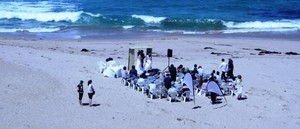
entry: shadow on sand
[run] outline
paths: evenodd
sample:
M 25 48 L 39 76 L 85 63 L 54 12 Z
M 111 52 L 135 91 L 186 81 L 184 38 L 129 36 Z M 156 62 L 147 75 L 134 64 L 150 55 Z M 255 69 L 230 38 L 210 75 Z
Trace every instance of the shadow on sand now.
M 238 98 L 238 100 L 246 100 L 248 98 L 246 97 L 242 97 Z
M 96 107 L 101 105 L 100 104 L 92 104 L 92 107 Z M 82 103 L 83 106 L 89 106 L 89 103 Z

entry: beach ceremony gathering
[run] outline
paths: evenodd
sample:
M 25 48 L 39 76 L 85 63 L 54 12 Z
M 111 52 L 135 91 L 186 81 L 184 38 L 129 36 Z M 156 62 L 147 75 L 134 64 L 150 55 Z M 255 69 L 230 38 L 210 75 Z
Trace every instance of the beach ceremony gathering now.
M 237 129 L 300 129 L 300 123 L 300 77 L 300 0 L 219 0 L 215 1 L 203 0 L 131 0 L 125 1 L 113 0 L 0 0 L 0 129 L 145 129 Z

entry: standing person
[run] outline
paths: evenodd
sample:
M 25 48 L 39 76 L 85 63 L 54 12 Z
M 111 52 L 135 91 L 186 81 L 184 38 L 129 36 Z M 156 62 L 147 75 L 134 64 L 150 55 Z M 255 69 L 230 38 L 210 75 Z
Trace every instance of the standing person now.
M 144 63 L 145 55 L 143 50 L 141 50 L 140 53 L 139 57 L 140 55 L 139 59 L 140 58 L 141 65 L 143 69 L 144 66 Z
M 176 81 L 177 71 L 173 64 L 171 64 L 169 68 L 170 75 L 173 82 L 174 81 L 175 82 Z
M 95 93 L 95 91 L 92 84 L 92 80 L 89 80 L 88 83 L 88 90 L 89 102 L 89 106 L 92 107 L 92 100 L 93 96 Z
M 231 78 L 231 80 L 234 76 L 233 73 L 234 68 L 233 61 L 230 57 L 228 60 L 228 67 L 227 76 Z
M 152 69 L 152 54 L 149 52 L 147 52 L 145 59 L 145 66 L 144 70 L 148 71 L 148 70 Z
M 150 52 L 149 51 L 146 55 L 146 62 L 152 62 L 152 53 Z
M 237 79 L 235 83 L 235 85 L 237 89 L 236 94 L 237 94 L 237 98 L 239 101 L 242 97 L 243 83 L 242 85 L 243 80 L 242 82 L 242 77 L 243 76 L 239 75 L 238 74 Z
M 225 81 L 226 83 L 226 78 L 225 73 L 226 73 L 228 68 L 228 64 L 226 63 L 224 59 L 221 60 L 222 62 L 219 67 L 220 68 L 222 72 L 221 75 L 221 79 Z
M 84 91 L 83 88 L 83 81 L 81 80 L 79 84 L 77 86 L 77 91 L 79 94 L 79 104 L 82 105 L 82 100 Z

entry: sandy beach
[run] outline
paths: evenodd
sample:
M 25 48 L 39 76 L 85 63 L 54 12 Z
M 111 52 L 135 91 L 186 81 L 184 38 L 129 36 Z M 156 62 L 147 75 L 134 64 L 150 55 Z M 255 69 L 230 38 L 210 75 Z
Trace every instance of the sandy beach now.
M 300 71 L 299 67 L 300 61 L 300 55 L 287 55 L 286 52 L 292 52 L 299 53 L 300 44 L 298 40 L 263 38 L 230 37 L 198 36 L 172 36 L 166 37 L 128 39 L 95 39 L 91 40 L 85 39 L 70 40 L 66 39 L 62 40 L 2 37 L 0 41 L 0 84 L 1 88 L 0 95 L 0 124 L 2 129 L 34 129 L 47 128 L 60 129 L 67 128 L 78 129 L 107 128 L 162 129 L 171 128 L 175 129 L 190 128 L 188 129 L 203 128 L 218 129 L 222 128 L 265 129 L 295 129 L 300 128 L 300 88 L 297 84 L 300 84 Z M 222 58 L 232 58 L 235 66 L 234 75 L 243 75 L 244 91 L 249 99 L 237 101 L 236 97 L 226 96 L 227 104 L 223 99 L 221 104 L 212 105 L 207 97 L 197 95 L 195 103 L 191 102 L 178 102 L 170 103 L 165 99 L 151 99 L 141 93 L 121 84 L 121 78 L 106 78 L 100 73 L 97 62 L 102 61 L 111 56 L 119 65 L 127 65 L 128 57 L 128 49 L 129 45 L 149 45 L 153 47 L 153 68 L 164 69 L 168 64 L 167 49 L 173 49 L 173 56 L 170 60 L 176 67 L 181 64 L 192 69 L 194 64 L 201 65 L 206 73 L 217 70 Z M 76 87 L 80 80 L 84 80 L 84 90 L 87 91 L 87 82 L 92 78 L 96 93 L 93 99 L 94 107 L 78 105 L 78 95 Z M 260 55 L 260 49 L 281 54 L 266 54 Z M 83 102 L 88 104 L 88 94 L 84 92 Z M 90 52 L 80 52 L 84 48 Z M 196 106 L 202 106 L 197 109 L 191 109 Z

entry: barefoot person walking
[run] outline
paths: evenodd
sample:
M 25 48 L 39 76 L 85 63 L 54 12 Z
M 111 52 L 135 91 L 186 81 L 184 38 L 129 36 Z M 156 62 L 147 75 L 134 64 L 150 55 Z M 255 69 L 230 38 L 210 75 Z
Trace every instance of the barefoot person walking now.
M 92 80 L 89 80 L 88 83 L 88 90 L 89 102 L 89 106 L 92 107 L 92 100 L 93 96 L 95 93 L 95 91 L 92 84 Z
M 82 105 L 82 99 L 84 91 L 83 88 L 83 81 L 81 80 L 79 84 L 77 86 L 77 91 L 79 94 L 79 104 Z

